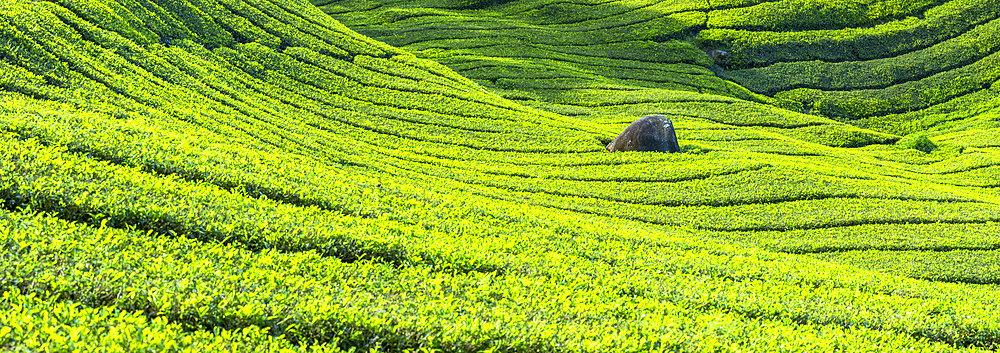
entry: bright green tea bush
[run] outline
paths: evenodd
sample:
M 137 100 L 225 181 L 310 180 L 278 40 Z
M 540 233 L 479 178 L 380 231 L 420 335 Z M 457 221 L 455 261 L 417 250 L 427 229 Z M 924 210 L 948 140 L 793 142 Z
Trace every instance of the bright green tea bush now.
M 0 303 L 0 322 L 7 324 L 0 327 L 0 346 L 10 350 L 45 351 L 62 351 L 72 349 L 83 351 L 112 350 L 197 352 L 208 350 L 225 350 L 271 352 L 293 352 L 304 350 L 315 352 L 338 352 L 337 347 L 326 345 L 300 348 L 290 343 L 282 337 L 275 337 L 259 327 L 249 327 L 238 330 L 215 329 L 208 331 L 186 331 L 180 324 L 172 323 L 164 317 L 149 318 L 137 311 L 118 311 L 107 308 L 92 308 L 73 303 L 56 301 L 33 293 L 24 296 L 14 289 L 4 293 Z
M 842 263 L 849 263 L 860 267 L 898 273 L 917 278 L 948 282 L 956 282 L 982 284 L 995 284 L 999 282 L 996 250 L 963 250 L 958 249 L 950 251 L 886 251 L 872 250 L 828 253 L 818 254 L 818 257 Z
M 943 1 L 925 0 L 890 0 L 884 1 L 862 0 L 840 1 L 796 0 L 783 0 L 771 2 L 765 2 L 751 6 L 712 11 L 707 24 L 708 28 L 731 28 L 785 31 L 808 29 L 837 29 L 847 27 L 864 27 L 873 25 L 878 21 L 911 15 L 923 9 L 940 4 Z
M 995 265 L 1000 217 L 1000 124 L 995 75 L 995 2 L 979 0 L 925 1 L 568 1 L 144 0 L 14 1 L 0 3 L 0 351 L 286 351 L 427 352 L 985 351 L 1000 345 Z M 655 112 L 672 118 L 684 153 L 607 153 L 604 146 L 637 118 Z M 908 148 L 917 132 L 933 137 L 939 147 L 930 154 Z M 734 57 L 714 63 L 705 50 L 730 49 Z
M 786 31 L 719 28 L 712 28 L 699 32 L 698 40 L 706 46 L 728 48 L 732 53 L 728 66 L 734 68 L 762 67 L 781 62 L 820 60 L 826 62 L 862 61 L 897 56 L 931 46 L 937 43 L 957 36 L 979 25 L 996 19 L 1000 13 L 994 1 L 970 0 L 952 0 L 918 13 L 872 25 L 845 26 L 839 29 L 822 29 L 813 27 L 808 30 Z M 769 6 L 780 6 L 784 2 L 776 2 Z M 756 17 L 748 17 L 749 21 L 755 21 Z M 923 3 L 922 0 L 908 3 Z
M 892 57 L 866 61 L 852 61 L 831 63 L 819 61 L 802 61 L 778 63 L 767 67 L 743 70 L 727 71 L 724 75 L 755 91 L 770 94 L 798 87 L 828 90 L 841 90 L 882 88 L 958 68 L 972 63 L 995 51 L 1000 42 L 1000 20 L 994 20 L 988 23 L 977 26 L 959 36 L 939 43 L 927 48 Z

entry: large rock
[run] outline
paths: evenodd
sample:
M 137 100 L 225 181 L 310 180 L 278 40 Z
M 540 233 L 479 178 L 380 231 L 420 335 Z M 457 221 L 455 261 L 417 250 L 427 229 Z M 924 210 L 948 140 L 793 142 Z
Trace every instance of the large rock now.
M 720 64 L 726 61 L 729 57 L 729 52 L 721 50 L 716 49 L 710 50 L 705 53 L 712 59 L 715 64 Z
M 729 57 L 730 53 L 722 50 L 714 49 L 706 52 L 707 55 L 713 60 L 713 64 L 711 68 L 716 74 L 720 74 L 725 71 L 723 66 Z
M 668 152 L 672 153 L 680 151 L 675 131 L 671 120 L 663 115 L 648 115 L 637 120 L 631 124 L 615 139 L 609 143 L 606 147 L 609 152 L 622 151 L 649 151 Z

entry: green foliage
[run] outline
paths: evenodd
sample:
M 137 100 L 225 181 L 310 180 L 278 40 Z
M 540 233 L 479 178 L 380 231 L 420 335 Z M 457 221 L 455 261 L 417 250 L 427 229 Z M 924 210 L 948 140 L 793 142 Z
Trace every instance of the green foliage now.
M 107 308 L 91 308 L 74 303 L 62 302 L 35 293 L 23 295 L 16 290 L 8 290 L 0 300 L 0 322 L 4 323 L 0 328 L 0 347 L 13 351 L 108 351 L 113 352 L 148 351 L 197 352 L 208 350 L 215 351 L 294 352 L 307 350 L 314 352 L 337 352 L 341 350 L 325 345 L 300 349 L 281 337 L 274 337 L 265 330 L 257 327 L 248 327 L 238 330 L 214 329 L 210 331 L 186 331 L 180 324 L 172 323 L 165 317 L 148 318 L 140 312 L 118 311 Z
M 1000 53 L 994 53 L 970 65 L 936 74 L 932 76 L 891 86 L 884 89 L 868 89 L 845 91 L 823 91 L 815 89 L 800 88 L 775 94 L 775 98 L 802 102 L 805 106 L 812 106 L 812 112 L 842 119 L 854 119 L 920 110 L 984 89 L 1000 79 Z
M 776 31 L 788 31 L 806 29 L 837 29 L 847 27 L 863 27 L 873 25 L 878 21 L 906 16 L 930 6 L 938 5 L 944 1 L 937 0 L 889 0 L 885 1 L 867 0 L 833 1 L 819 0 L 781 0 L 783 1 L 765 2 L 756 5 L 719 10 L 709 12 L 708 28 L 729 28 L 756 29 Z
M 872 117 L 859 120 L 858 124 L 867 127 L 900 135 L 906 135 L 923 131 L 943 131 L 954 132 L 961 136 L 966 136 L 962 140 L 962 145 L 969 146 L 979 146 L 992 139 L 991 126 L 995 125 L 997 120 L 991 117 L 990 110 L 995 109 L 1000 105 L 1000 84 L 995 82 L 992 86 L 921 110 L 898 114 Z M 977 126 L 977 129 L 968 129 L 969 126 Z
M 999 237 L 1000 123 L 994 78 L 994 8 L 979 2 L 674 1 L 317 1 L 330 15 L 300 0 L 101 0 L 50 2 L 19 0 L 0 3 L 0 288 L 0 351 L 121 350 L 479 352 L 814 351 L 975 351 L 1000 345 L 1000 322 L 994 273 Z M 713 23 L 766 20 L 771 29 L 812 29 L 889 21 L 886 25 L 830 31 L 831 53 L 872 41 L 894 41 L 910 30 L 916 41 L 873 54 L 882 61 L 820 64 L 845 81 L 783 86 L 769 98 L 717 75 L 781 75 L 815 65 L 778 40 L 734 51 L 774 49 L 798 62 L 736 72 L 713 62 L 696 43 L 714 33 Z M 685 153 L 607 153 L 602 146 L 638 117 L 655 112 L 672 118 Z M 931 154 L 903 148 L 913 131 L 926 131 L 941 146 Z M 787 38 L 815 38 L 817 30 L 766 34 Z M 948 59 L 948 68 L 920 67 L 920 58 Z M 893 78 L 855 73 L 882 66 Z M 809 4 L 818 5 L 817 17 L 800 18 Z M 857 118 L 855 127 L 822 115 Z M 922 18 L 903 18 L 926 9 Z
M 975 62 L 995 51 L 1000 44 L 1000 19 L 976 27 L 959 36 L 939 43 L 927 48 L 888 58 L 865 61 L 834 62 L 808 61 L 785 62 L 761 68 L 727 71 L 724 75 L 755 91 L 771 94 L 797 87 L 803 87 L 827 90 L 847 90 L 863 88 L 883 88 L 908 81 L 923 78 L 952 69 L 957 69 Z
M 900 141 L 900 143 L 904 148 L 917 150 L 926 153 L 928 153 L 936 149 L 937 149 L 937 145 L 932 142 L 927 136 L 926 134 L 916 134 L 913 136 L 908 136 Z
M 780 31 L 722 28 L 712 28 L 699 32 L 698 39 L 702 46 L 728 48 L 732 53 L 726 66 L 736 69 L 765 66 L 781 62 L 818 60 L 828 62 L 871 60 L 900 55 L 927 47 L 956 36 L 984 23 L 997 18 L 999 9 L 993 1 L 969 0 L 953 0 L 926 10 L 919 16 L 906 16 L 870 26 L 845 26 L 840 29 L 815 29 L 795 31 Z M 778 7 L 785 2 L 779 1 L 766 6 Z M 748 17 L 749 21 L 759 21 L 754 17 Z M 796 11 L 810 11 L 805 7 Z
M 862 252 L 867 250 L 888 252 L 895 251 L 925 252 L 929 257 L 938 252 L 967 249 L 993 249 L 1000 246 L 1000 237 L 995 236 L 999 224 L 995 222 L 985 223 L 881 224 L 870 224 L 841 227 L 778 231 L 732 232 L 720 235 L 729 239 L 741 241 L 771 250 L 790 253 L 813 254 L 830 257 L 842 252 Z
M 983 284 L 995 284 L 1000 283 L 1000 270 L 997 250 L 957 250 L 932 252 L 924 251 L 893 251 L 873 250 L 838 252 L 818 254 L 817 257 L 841 263 L 845 263 L 881 271 L 898 273 L 915 278 L 937 281 Z
M 136 42 L 145 44 L 150 43 L 155 39 L 152 33 L 145 31 L 146 35 L 141 34 L 132 26 L 140 23 L 138 19 L 117 2 L 107 2 L 91 0 L 63 0 L 60 4 L 77 15 L 91 23 L 95 24 L 106 30 L 119 32 L 123 37 L 130 39 Z M 129 20 L 124 19 L 120 14 L 124 14 Z
M 481 9 L 499 6 L 503 5 L 514 0 L 448 0 L 444 2 L 445 6 L 452 7 L 460 9 Z
M 356 8 L 360 11 L 338 13 L 337 18 L 353 28 L 422 57 L 438 61 L 508 98 L 528 94 L 546 101 L 558 100 L 562 94 L 574 93 L 567 88 L 598 87 L 612 91 L 653 88 L 691 91 L 749 98 L 754 95 L 713 75 L 710 69 L 712 64 L 705 52 L 686 41 L 708 18 L 698 2 L 587 3 L 534 1 L 506 1 L 494 6 L 487 0 L 483 9 L 471 9 L 446 1 L 392 2 L 378 8 L 351 1 L 336 1 L 325 4 L 321 8 Z
M 863 1 L 828 3 L 817 1 L 790 2 L 782 1 L 716 11 L 709 22 L 709 29 L 698 33 L 698 44 L 707 48 L 724 48 L 732 53 L 724 65 L 728 69 L 720 74 L 758 93 L 772 96 L 789 108 L 812 114 L 823 115 L 885 132 L 904 135 L 942 124 L 952 126 L 953 114 L 983 104 L 991 94 L 990 88 L 999 78 L 997 57 L 998 7 L 990 1 L 955 0 L 951 1 Z M 811 12 L 808 17 L 799 11 Z

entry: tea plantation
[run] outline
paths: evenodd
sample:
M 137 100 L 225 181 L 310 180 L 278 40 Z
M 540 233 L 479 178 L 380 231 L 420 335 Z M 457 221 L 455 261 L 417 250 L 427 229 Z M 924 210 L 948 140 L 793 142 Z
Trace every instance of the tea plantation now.
M 0 3 L 0 350 L 18 352 L 308 351 L 315 352 L 897 352 L 997 351 L 1000 341 L 1000 0 L 982 0 L 158 0 L 5 0 Z M 608 152 L 603 147 L 635 119 L 647 114 L 666 114 L 677 128 L 682 153 Z M 714 49 L 730 53 L 716 60 L 707 54 Z

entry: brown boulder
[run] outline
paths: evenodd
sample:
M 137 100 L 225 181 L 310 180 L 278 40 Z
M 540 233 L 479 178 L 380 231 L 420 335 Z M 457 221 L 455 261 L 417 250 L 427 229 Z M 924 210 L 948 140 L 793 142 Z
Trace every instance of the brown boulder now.
M 631 124 L 616 138 L 605 147 L 609 152 L 622 151 L 649 151 L 668 152 L 672 153 L 680 151 L 675 131 L 671 120 L 663 115 L 648 115 L 637 120 Z

